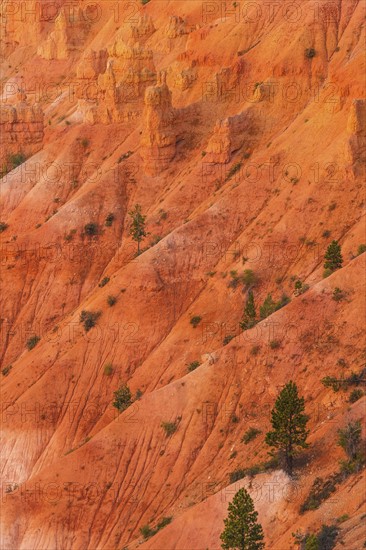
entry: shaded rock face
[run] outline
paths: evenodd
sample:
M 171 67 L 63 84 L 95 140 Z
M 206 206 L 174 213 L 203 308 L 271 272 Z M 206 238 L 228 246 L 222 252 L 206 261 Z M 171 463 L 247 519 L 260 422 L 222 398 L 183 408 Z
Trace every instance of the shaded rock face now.
M 141 141 L 142 153 L 144 164 L 144 169 L 147 174 L 155 176 L 168 167 L 170 161 L 174 158 L 176 150 L 176 142 L 177 136 L 175 130 L 175 121 L 176 115 L 175 110 L 172 106 L 172 95 L 166 83 L 165 73 L 160 73 L 157 84 L 158 85 L 147 88 L 145 94 L 145 106 L 143 114 L 143 128 Z
M 352 104 L 348 119 L 347 130 L 350 136 L 346 145 L 345 153 L 346 159 L 352 166 L 352 170 L 355 175 L 365 175 L 366 149 L 366 99 L 355 99 Z
M 0 163 L 4 162 L 10 155 L 14 155 L 20 153 L 26 157 L 30 156 L 42 148 L 44 133 L 44 114 L 41 106 L 36 104 L 31 106 L 27 102 L 26 94 L 18 93 L 18 102 L 14 105 L 10 105 L 2 104 L 0 108 Z

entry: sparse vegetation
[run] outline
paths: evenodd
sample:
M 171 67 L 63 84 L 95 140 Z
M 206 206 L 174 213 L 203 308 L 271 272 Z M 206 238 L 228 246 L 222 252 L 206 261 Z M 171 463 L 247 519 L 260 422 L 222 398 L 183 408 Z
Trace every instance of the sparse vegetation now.
M 342 480 L 342 475 L 338 472 L 332 474 L 326 479 L 319 477 L 315 479 L 311 488 L 309 494 L 306 499 L 303 503 L 300 508 L 300 513 L 303 513 L 307 511 L 312 510 L 318 509 L 323 502 L 328 499 L 330 495 L 336 491 L 337 486 Z
M 345 297 L 345 293 L 340 288 L 336 287 L 333 292 L 332 297 L 333 300 L 337 302 L 338 302 L 342 301 Z
M 130 390 L 128 386 L 124 385 L 114 392 L 114 397 L 113 406 L 121 412 L 127 409 L 132 403 L 132 395 Z
M 201 322 L 202 318 L 201 316 L 195 316 L 191 318 L 190 323 L 194 329 L 195 328 L 196 328 L 200 322 Z
M 98 234 L 99 230 L 98 224 L 91 222 L 89 223 L 87 223 L 84 227 L 84 231 L 86 235 L 91 236 L 95 236 Z
M 226 177 L 226 180 L 224 181 L 229 181 L 241 168 L 242 167 L 242 163 L 240 162 L 236 163 L 230 168 L 230 169 Z
M 167 437 L 169 437 L 173 435 L 176 431 L 178 427 L 178 426 L 177 422 L 163 422 L 162 421 L 161 426 L 164 430 Z
M 198 361 L 195 361 L 191 362 L 188 366 L 188 372 L 191 372 L 200 366 L 200 362 Z
M 351 403 L 355 403 L 356 402 L 362 397 L 363 397 L 364 393 L 361 389 L 355 389 L 350 393 L 348 401 Z
M 294 293 L 296 296 L 300 295 L 304 293 L 309 289 L 309 285 L 307 284 L 303 284 L 301 280 L 299 279 L 297 280 L 296 281 L 294 287 Z
M 155 528 L 151 528 L 148 524 L 140 528 L 140 532 L 143 536 L 145 540 L 149 539 L 150 538 L 167 525 L 170 524 L 173 518 L 171 517 L 163 517 L 161 521 L 159 522 Z
M 360 465 L 361 465 L 365 458 L 364 453 L 361 448 L 362 440 L 361 441 L 362 428 L 360 420 L 358 420 L 353 422 L 349 422 L 345 428 L 338 430 L 338 445 L 342 447 L 346 453 L 349 460 Z
M 3 376 L 7 376 L 11 370 L 12 369 L 12 365 L 8 365 L 8 366 L 4 368 L 1 372 Z
M 243 317 L 240 323 L 240 327 L 244 330 L 247 330 L 255 326 L 256 322 L 256 311 L 253 291 L 249 289 L 248 295 L 245 306 L 244 311 Z
M 253 440 L 260 434 L 262 433 L 261 430 L 258 429 L 253 427 L 250 427 L 246 432 L 243 437 L 242 440 L 243 443 L 248 444 Z
M 83 323 L 84 328 L 85 332 L 87 332 L 96 325 L 97 319 L 101 316 L 101 312 L 99 311 L 95 312 L 83 310 L 80 315 L 80 322 Z
M 104 367 L 104 375 L 109 376 L 111 376 L 113 374 L 114 370 L 113 365 L 111 363 L 107 363 Z
M 223 341 L 223 345 L 226 345 L 236 336 L 232 335 L 228 335 L 224 337 Z
M 26 345 L 29 351 L 33 349 L 38 343 L 40 341 L 40 337 L 36 335 L 30 337 L 27 341 Z
M 109 227 L 112 226 L 113 223 L 115 219 L 115 215 L 113 213 L 109 213 L 106 217 L 105 222 L 105 226 Z
M 107 302 L 110 307 L 114 306 L 116 304 L 117 300 L 117 298 L 115 296 L 111 295 L 110 294 L 107 298 Z
M 357 255 L 359 255 L 365 252 L 366 250 L 366 244 L 360 244 L 358 247 L 357 251 Z
M 305 56 L 309 59 L 313 58 L 314 56 L 315 58 L 316 52 L 314 48 L 307 48 L 305 51 Z
M 280 343 L 278 340 L 273 340 L 269 342 L 270 348 L 274 350 L 277 349 L 279 349 L 281 344 Z
M 272 295 L 269 293 L 265 299 L 262 306 L 260 306 L 260 317 L 262 320 L 266 318 L 274 312 L 276 308 L 276 302 L 272 299 Z
M 253 477 L 258 474 L 267 472 L 277 468 L 278 466 L 278 461 L 276 457 L 272 457 L 269 461 L 263 462 L 258 463 L 246 468 L 241 468 L 234 471 L 229 474 L 229 480 L 231 484 L 245 477 Z
M 104 277 L 101 281 L 98 286 L 102 288 L 103 287 L 110 281 L 110 278 L 108 277 Z
M 89 139 L 85 138 L 84 137 L 81 141 L 81 144 L 84 149 L 87 149 L 89 147 L 90 143 Z
M 4 232 L 8 227 L 9 227 L 7 223 L 3 222 L 0 222 L 0 233 Z

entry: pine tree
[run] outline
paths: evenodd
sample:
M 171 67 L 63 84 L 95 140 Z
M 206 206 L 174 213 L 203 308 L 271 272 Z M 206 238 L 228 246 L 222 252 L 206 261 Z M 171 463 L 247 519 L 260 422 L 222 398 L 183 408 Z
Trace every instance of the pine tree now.
M 252 328 L 256 323 L 256 312 L 253 291 L 249 290 L 242 321 L 240 323 L 240 327 L 245 330 Z
M 270 446 L 278 449 L 285 460 L 285 469 L 289 475 L 292 475 L 293 467 L 293 458 L 300 448 L 305 448 L 309 445 L 305 442 L 309 432 L 306 429 L 306 425 L 309 418 L 304 412 L 304 398 L 298 396 L 298 388 L 294 382 L 290 380 L 279 394 L 271 413 L 271 420 L 273 431 L 268 432 L 265 439 L 266 443 Z
M 141 210 L 141 205 L 136 204 L 133 210 L 129 212 L 129 215 L 132 219 L 132 223 L 130 229 L 130 234 L 137 243 L 138 247 L 137 254 L 140 255 L 140 243 L 147 235 L 145 228 L 145 224 L 146 216 L 142 215 Z
M 264 543 L 262 542 L 264 538 L 262 526 L 257 521 L 258 514 L 255 510 L 252 498 L 246 490 L 242 487 L 235 495 L 232 502 L 228 505 L 228 516 L 224 521 L 225 528 L 220 537 L 223 542 L 221 547 L 225 550 L 233 549 L 244 550 L 260 550 L 264 548 Z
M 268 294 L 264 301 L 262 306 L 260 308 L 260 318 L 263 319 L 267 318 L 270 315 L 276 310 L 276 302 L 272 299 L 272 295 Z
M 324 268 L 333 272 L 338 269 L 342 267 L 343 261 L 341 252 L 341 248 L 337 241 L 333 240 L 331 244 L 328 247 L 324 258 L 325 258 Z

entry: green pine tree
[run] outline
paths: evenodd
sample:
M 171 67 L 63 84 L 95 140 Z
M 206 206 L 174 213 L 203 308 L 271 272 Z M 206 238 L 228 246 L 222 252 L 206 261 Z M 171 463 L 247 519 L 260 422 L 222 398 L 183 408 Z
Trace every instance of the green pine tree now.
M 306 440 L 309 432 L 305 429 L 309 418 L 305 413 L 304 398 L 298 396 L 298 388 L 294 382 L 290 380 L 279 394 L 271 413 L 271 420 L 273 431 L 267 432 L 265 440 L 268 445 L 279 450 L 285 461 L 285 469 L 288 474 L 292 476 L 293 466 L 293 458 L 300 448 L 304 448 L 308 447 Z
M 235 495 L 232 502 L 228 505 L 228 516 L 224 521 L 225 528 L 220 537 L 223 542 L 221 547 L 225 550 L 233 549 L 242 550 L 260 550 L 264 548 L 264 543 L 262 542 L 264 538 L 262 526 L 257 521 L 258 514 L 255 510 L 252 498 L 246 490 L 242 487 Z
M 252 328 L 256 323 L 256 311 L 254 298 L 253 291 L 249 290 L 247 299 L 242 320 L 240 323 L 240 327 L 244 330 Z
M 331 244 L 329 245 L 325 254 L 325 259 L 324 268 L 333 272 L 338 269 L 342 267 L 343 261 L 341 251 L 341 247 L 336 240 L 333 240 Z
M 148 235 L 145 229 L 146 216 L 142 215 L 141 209 L 141 205 L 136 204 L 133 210 L 129 212 L 129 215 L 132 219 L 130 230 L 130 234 L 137 243 L 138 248 L 137 253 L 139 256 L 140 252 L 140 244 L 143 239 Z
M 262 306 L 260 308 L 260 318 L 263 319 L 267 318 L 270 315 L 276 310 L 276 302 L 272 299 L 272 295 L 268 294 L 264 301 Z

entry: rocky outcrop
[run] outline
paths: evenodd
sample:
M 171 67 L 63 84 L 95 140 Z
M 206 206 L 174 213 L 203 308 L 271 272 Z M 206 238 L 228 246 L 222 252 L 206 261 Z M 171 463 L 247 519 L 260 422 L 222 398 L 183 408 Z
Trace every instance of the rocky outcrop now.
M 0 108 L 0 161 L 2 165 L 10 156 L 21 153 L 26 157 L 30 156 L 42 148 L 44 133 L 44 114 L 42 108 L 36 104 L 31 106 L 27 102 L 27 97 L 23 92 L 19 92 L 18 97 L 18 104 L 12 105 L 2 104 Z
M 187 29 L 186 28 L 186 23 L 184 19 L 178 16 L 171 16 L 169 21 L 167 25 L 164 30 L 164 33 L 167 38 L 169 38 L 173 39 L 188 33 Z
M 229 162 L 234 152 L 246 145 L 246 149 L 250 149 L 252 145 L 252 140 L 251 135 L 253 131 L 254 124 L 253 117 L 249 111 L 221 120 L 218 120 L 215 126 L 213 134 L 208 144 L 206 152 L 205 161 L 214 163 L 225 164 Z
M 90 123 L 99 123 L 108 124 L 114 122 L 124 122 L 133 120 L 141 115 L 143 107 L 143 100 L 145 89 L 155 83 L 156 77 L 152 51 L 144 49 L 141 45 L 129 46 L 119 39 L 107 51 L 91 52 L 86 63 L 82 60 L 77 70 L 79 107 L 83 115 L 84 121 Z
M 131 38 L 136 42 L 142 43 L 148 39 L 156 30 L 152 20 L 151 16 L 144 14 L 138 20 L 136 24 L 131 26 Z
M 59 13 L 55 20 L 54 30 L 42 44 L 38 47 L 38 53 L 42 58 L 51 60 L 54 59 L 67 59 L 71 53 L 81 50 L 89 33 L 91 24 L 84 16 L 81 8 L 74 11 L 65 7 L 60 9 Z
M 165 73 L 160 73 L 157 85 L 146 89 L 145 96 L 145 106 L 143 114 L 143 130 L 141 142 L 145 173 L 155 176 L 168 167 L 170 161 L 174 158 L 176 150 L 176 142 L 177 136 L 175 128 L 175 120 L 176 114 L 175 110 L 172 106 L 172 98 L 171 93 L 166 83 L 166 77 Z

